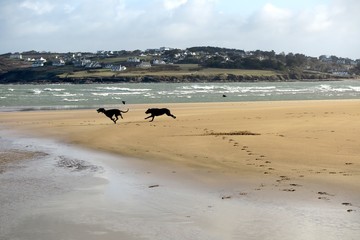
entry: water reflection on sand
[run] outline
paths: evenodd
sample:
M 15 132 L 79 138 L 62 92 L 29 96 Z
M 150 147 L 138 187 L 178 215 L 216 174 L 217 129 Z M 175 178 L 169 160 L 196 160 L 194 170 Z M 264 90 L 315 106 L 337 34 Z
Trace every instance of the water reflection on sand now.
M 292 199 L 275 199 L 266 194 L 255 193 L 241 194 L 237 197 L 223 198 L 224 194 L 234 190 L 234 184 L 211 186 L 197 182 L 183 170 L 160 166 L 139 160 L 125 158 L 78 148 L 51 140 L 18 135 L 9 131 L 1 131 L 0 151 L 9 153 L 18 151 L 39 154 L 31 154 L 27 157 L 3 164 L 6 168 L 0 175 L 0 239 L 26 239 L 30 240 L 51 239 L 216 239 L 356 239 L 360 230 L 360 221 L 359 212 L 348 213 L 337 205 L 329 203 L 319 205 L 312 202 L 299 202 Z M 239 185 L 237 190 L 247 188 Z

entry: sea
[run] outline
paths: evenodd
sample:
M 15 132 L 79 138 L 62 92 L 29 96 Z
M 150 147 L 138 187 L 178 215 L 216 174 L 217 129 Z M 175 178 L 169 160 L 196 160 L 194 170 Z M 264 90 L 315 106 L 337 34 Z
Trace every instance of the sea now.
M 324 81 L 302 82 L 265 82 L 219 83 L 128 83 L 106 84 L 38 84 L 0 85 L 0 111 L 4 112 L 9 111 L 23 111 L 77 109 L 88 109 L 102 107 L 116 107 L 124 103 L 129 104 L 184 103 L 209 102 L 230 102 L 253 101 L 276 101 L 309 100 L 354 99 L 360 99 L 360 80 L 346 80 L 342 81 Z
M 234 193 L 233 184 L 221 189 L 201 187 L 209 184 L 195 182 L 199 178 L 182 178 L 190 175 L 180 168 L 173 171 L 152 161 L 137 161 L 122 156 L 99 152 L 51 139 L 32 136 L 0 125 L 0 150 L 3 154 L 36 153 L 36 157 L 31 157 L 25 161 L 12 161 L 6 164 L 5 172 L 0 173 L 1 212 L 0 217 L 0 239 L 26 239 L 31 240 L 63 238 L 72 234 L 82 239 L 93 239 L 101 234 L 102 238 L 123 239 L 135 239 L 134 235 L 150 239 L 225 239 L 270 239 L 359 239 L 359 209 L 349 214 L 344 206 L 330 201 L 323 203 L 308 203 L 304 205 L 302 200 L 292 198 L 268 200 L 254 194 L 249 198 L 234 197 L 234 199 L 224 200 L 220 197 L 227 193 Z M 116 107 L 124 104 L 173 103 L 259 101 L 353 99 L 360 99 L 360 81 L 331 81 L 327 82 L 300 82 L 214 83 L 152 83 L 90 84 L 78 85 L 64 84 L 0 85 L 0 111 L 27 111 L 69 109 L 87 109 L 108 106 Z M 149 188 L 149 184 L 160 184 L 158 188 Z M 45 231 L 40 230 L 39 226 L 44 226 Z

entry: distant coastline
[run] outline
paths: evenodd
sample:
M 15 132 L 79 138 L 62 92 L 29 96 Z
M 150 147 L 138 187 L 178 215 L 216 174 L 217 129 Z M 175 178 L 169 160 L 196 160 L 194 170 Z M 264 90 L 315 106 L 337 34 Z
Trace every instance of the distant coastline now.
M 358 79 L 355 77 L 338 77 L 328 74 L 313 74 L 309 73 L 295 74 L 283 74 L 281 73 L 270 75 L 261 74 L 257 75 L 240 75 L 223 73 L 217 74 L 198 74 L 194 73 L 181 75 L 163 74 L 165 75 L 148 73 L 136 75 L 102 76 L 95 76 L 74 77 L 67 73 L 65 77 L 59 77 L 59 73 L 51 70 L 46 70 L 39 72 L 32 69 L 21 69 L 17 70 L 11 71 L 0 76 L 0 84 L 54 84 L 65 83 L 80 84 L 103 83 L 169 83 L 214 82 L 260 82 L 264 81 L 273 82 L 308 81 L 332 81 L 350 79 Z
M 212 47 L 193 47 L 185 49 L 166 48 L 129 51 L 99 51 L 95 53 L 80 52 L 66 53 L 39 52 L 33 51 L 18 53 L 11 53 L 0 55 L 0 84 L 72 83 L 76 84 L 97 83 L 154 83 L 159 82 L 163 83 L 218 82 L 254 82 L 323 81 L 349 79 L 360 79 L 360 60 L 321 55 L 317 58 L 298 54 L 287 54 L 264 51 L 249 51 Z

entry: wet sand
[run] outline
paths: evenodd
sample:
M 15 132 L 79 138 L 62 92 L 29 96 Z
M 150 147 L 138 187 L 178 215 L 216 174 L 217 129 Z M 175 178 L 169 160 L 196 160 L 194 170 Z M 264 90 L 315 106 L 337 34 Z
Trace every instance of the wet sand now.
M 33 208 L 29 215 L 39 223 L 47 223 L 58 235 L 60 230 L 54 230 L 58 223 L 72 235 L 92 239 L 112 239 L 120 236 L 124 239 L 237 239 L 289 239 L 355 239 L 360 229 L 360 137 L 360 101 L 328 101 L 188 104 L 169 104 L 155 107 L 169 107 L 177 119 L 164 116 L 156 118 L 152 123 L 146 122 L 144 112 L 149 105 L 129 105 L 130 111 L 115 125 L 103 115 L 93 110 L 41 112 L 0 113 L 0 124 L 21 133 L 16 139 L 25 139 L 25 135 L 42 138 L 45 146 L 49 145 L 49 138 L 57 140 L 57 157 L 37 156 L 26 168 L 39 168 L 38 159 L 48 159 L 51 171 L 60 171 L 59 177 L 77 174 L 78 184 L 69 184 L 68 192 L 51 194 L 41 202 L 47 207 Z M 16 236 L 20 228 L 33 239 L 44 239 L 24 217 L 19 217 L 19 221 L 8 226 L 7 236 Z M 79 161 L 65 161 L 73 158 L 74 152 L 67 149 L 75 146 L 84 147 L 78 155 Z M 86 166 L 80 172 L 66 166 L 70 163 L 77 167 Z M 12 176 L 16 179 L 23 173 L 20 167 Z M 0 177 L 9 176 L 8 169 Z M 107 153 L 98 155 L 93 150 Z M 29 150 L 16 147 L 16 151 Z M 47 152 L 37 149 L 31 152 Z M 99 226 L 96 230 L 92 229 L 94 225 Z M 55 232 L 48 232 L 48 237 Z

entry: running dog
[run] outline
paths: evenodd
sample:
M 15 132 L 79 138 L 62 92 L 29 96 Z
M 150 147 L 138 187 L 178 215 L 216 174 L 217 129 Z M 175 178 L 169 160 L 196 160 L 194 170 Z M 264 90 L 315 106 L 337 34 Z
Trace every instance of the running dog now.
M 103 113 L 109 118 L 116 124 L 117 119 L 118 121 L 118 116 L 120 116 L 123 120 L 123 117 L 121 113 L 126 113 L 130 110 L 128 108 L 127 111 L 123 111 L 118 109 L 113 109 L 105 110 L 104 108 L 100 108 L 96 110 L 98 111 L 96 112 L 101 113 L 99 112 Z M 114 116 L 115 118 L 112 117 Z
M 174 119 L 177 117 L 171 114 L 169 109 L 165 108 L 150 108 L 144 113 L 148 114 L 152 114 L 144 119 L 153 118 L 149 121 L 152 122 L 154 120 L 155 116 L 160 116 L 164 114 L 167 114 L 165 115 L 170 116 L 174 118 Z

